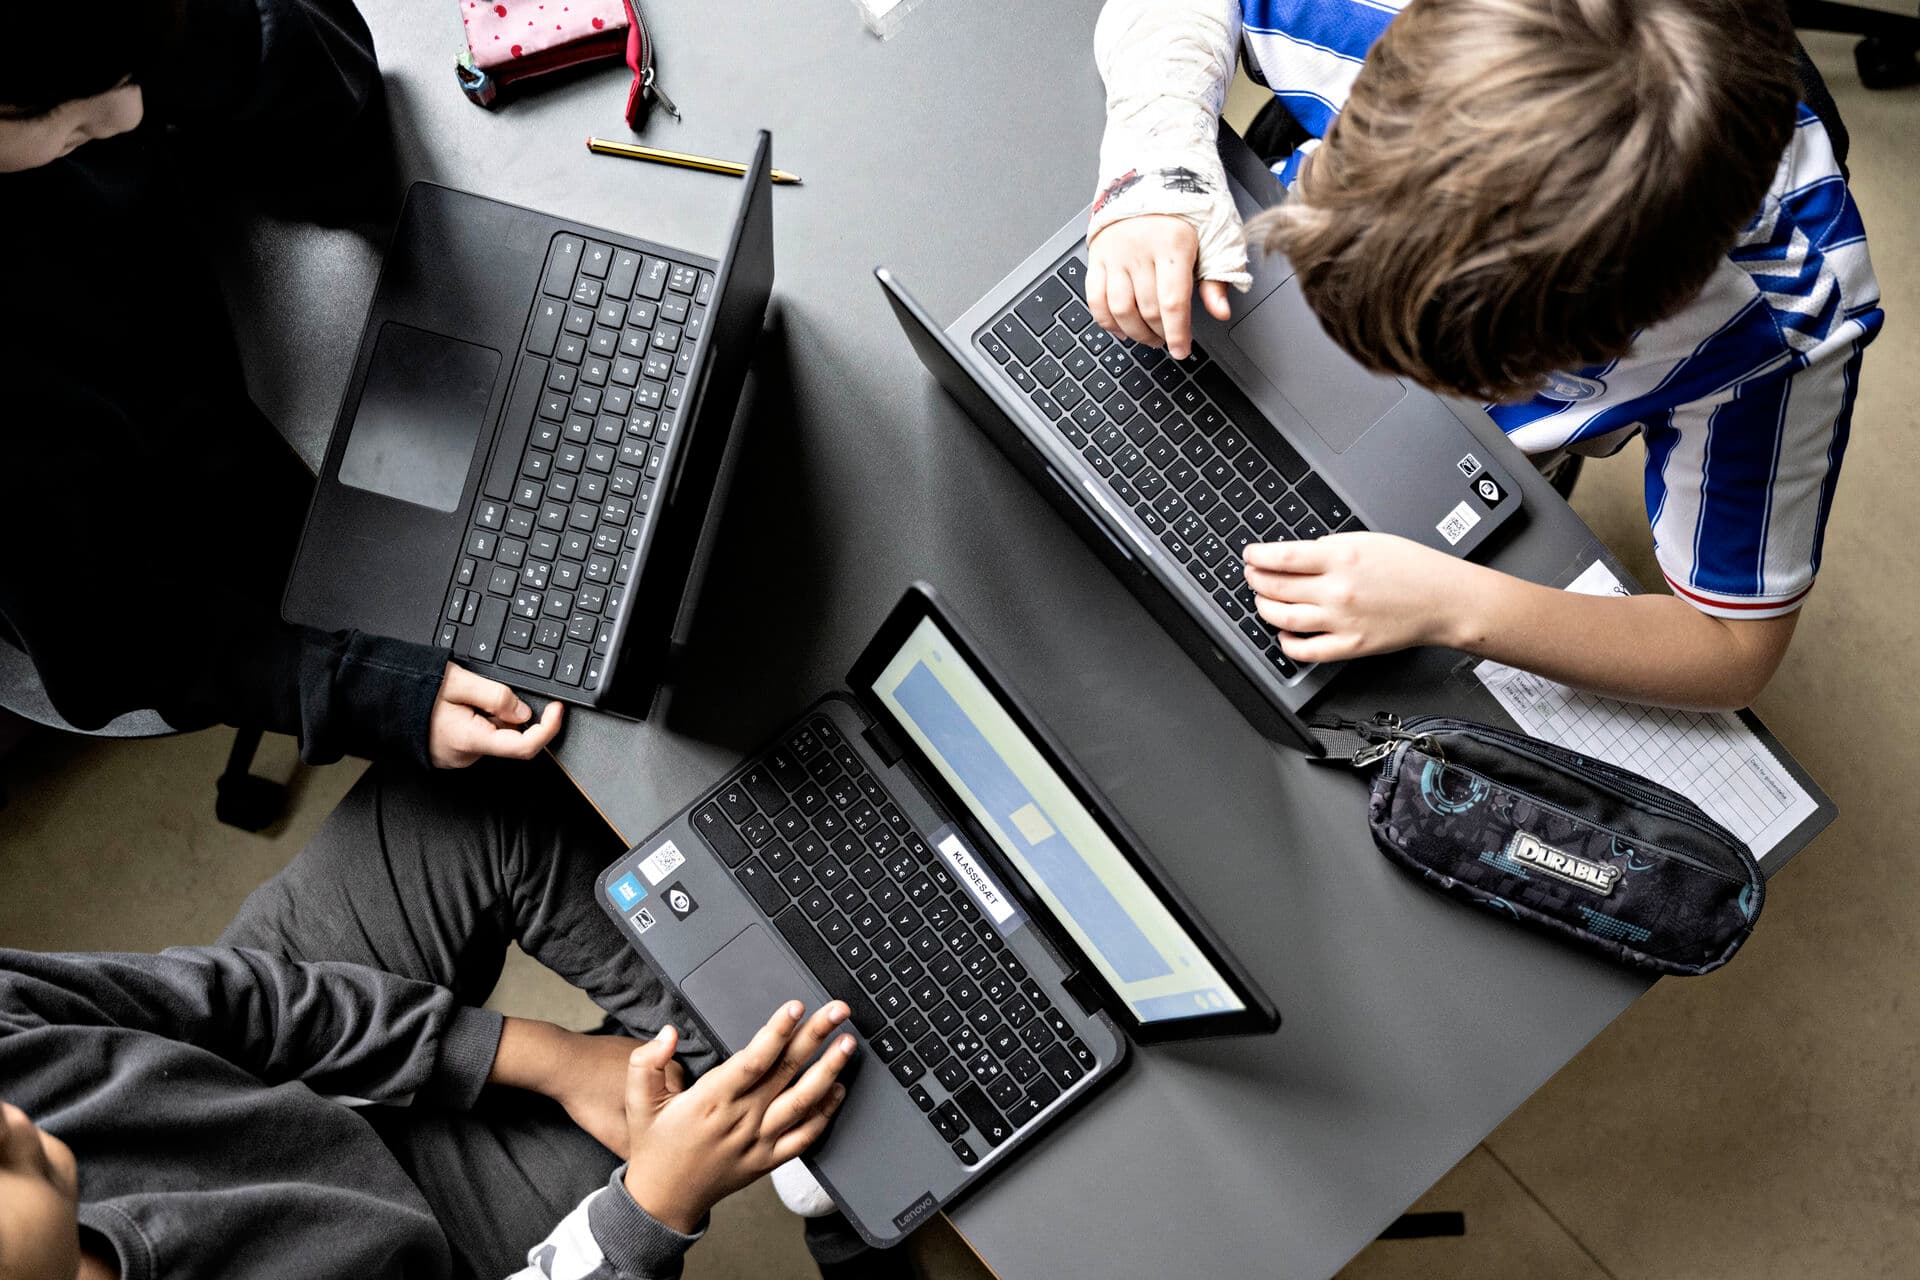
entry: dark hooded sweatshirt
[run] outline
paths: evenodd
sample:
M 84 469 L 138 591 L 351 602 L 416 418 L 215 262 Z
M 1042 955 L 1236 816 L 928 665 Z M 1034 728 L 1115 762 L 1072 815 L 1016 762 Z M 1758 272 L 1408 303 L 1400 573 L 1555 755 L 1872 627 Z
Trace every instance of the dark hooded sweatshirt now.
M 471 1107 L 492 1068 L 503 1021 L 498 1014 L 460 1005 L 447 990 L 350 963 L 298 963 L 244 948 L 206 947 L 147 954 L 44 954 L 0 949 L 0 1095 L 74 1150 L 80 1175 L 80 1222 L 92 1246 L 116 1253 L 124 1280 L 447 1277 L 454 1267 L 447 1239 L 424 1198 L 362 1112 L 368 1106 Z M 604 1280 L 679 1276 L 683 1253 L 696 1237 L 679 1234 L 650 1217 L 624 1192 L 621 1167 L 543 1242 L 533 1242 L 526 1277 L 565 1274 Z
M 80 728 L 96 728 L 125 711 L 150 708 L 183 730 L 223 722 L 295 734 L 314 763 L 349 753 L 426 761 L 427 726 L 446 657 L 431 647 L 349 633 L 327 635 L 283 625 L 277 609 L 311 491 L 311 477 L 250 399 L 206 242 L 216 223 L 207 216 L 210 194 L 236 188 L 278 210 L 337 201 L 342 182 L 385 148 L 371 35 L 345 0 L 187 0 L 180 37 L 135 74 L 147 106 L 142 126 L 32 171 L 0 175 L 0 513 L 0 636 L 28 652 L 57 711 Z

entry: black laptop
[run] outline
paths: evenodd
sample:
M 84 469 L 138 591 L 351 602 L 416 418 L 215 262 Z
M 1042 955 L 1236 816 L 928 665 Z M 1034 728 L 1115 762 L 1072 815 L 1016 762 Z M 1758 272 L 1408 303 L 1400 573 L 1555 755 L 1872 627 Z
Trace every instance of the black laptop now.
M 1114 338 L 1095 324 L 1084 298 L 1089 208 L 1076 215 L 949 327 L 941 328 L 889 270 L 876 272 L 898 318 L 925 366 L 1044 493 L 1255 726 L 1270 738 L 1318 754 L 1297 713 L 1334 675 L 1340 664 L 1296 665 L 1256 611 L 1240 555 L 1247 544 L 1366 529 L 1395 533 L 1451 554 L 1471 556 L 1521 509 L 1513 478 L 1474 437 L 1467 423 L 1489 421 L 1481 409 L 1361 367 L 1326 336 L 1285 259 L 1254 257 L 1250 292 L 1232 297 L 1233 319 L 1223 324 L 1195 306 L 1193 353 L 1176 362 L 1165 351 Z M 1231 193 L 1244 217 L 1280 198 L 1272 173 L 1223 125 L 1219 142 Z
M 846 1000 L 863 1047 L 841 1111 L 805 1162 L 866 1239 L 886 1247 L 989 1173 L 1122 1065 L 1128 1043 L 1275 1030 L 1280 1020 L 1271 1003 L 1207 928 L 1116 813 L 927 586 L 915 585 L 891 613 L 849 674 L 849 691 L 821 698 L 786 733 L 607 869 L 599 881 L 600 901 L 722 1051 L 738 1051 L 783 1000 Z
M 288 621 L 329 630 L 351 628 L 441 646 L 465 666 L 522 690 L 633 715 L 645 714 L 656 689 L 773 281 L 769 134 L 760 132 L 723 254 L 718 260 L 427 183 L 413 184 L 387 255 L 282 607 Z

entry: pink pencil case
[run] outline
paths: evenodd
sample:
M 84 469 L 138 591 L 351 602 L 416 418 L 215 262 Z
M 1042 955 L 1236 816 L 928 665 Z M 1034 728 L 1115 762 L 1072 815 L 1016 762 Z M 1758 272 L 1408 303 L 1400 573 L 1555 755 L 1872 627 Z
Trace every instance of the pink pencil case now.
M 492 106 L 501 90 L 544 74 L 624 56 L 633 75 L 624 113 L 630 127 L 639 129 L 648 106 L 655 101 L 678 119 L 677 109 L 655 84 L 654 47 L 643 18 L 632 0 L 459 0 L 468 47 L 456 62 L 456 75 L 465 94 L 479 105 Z

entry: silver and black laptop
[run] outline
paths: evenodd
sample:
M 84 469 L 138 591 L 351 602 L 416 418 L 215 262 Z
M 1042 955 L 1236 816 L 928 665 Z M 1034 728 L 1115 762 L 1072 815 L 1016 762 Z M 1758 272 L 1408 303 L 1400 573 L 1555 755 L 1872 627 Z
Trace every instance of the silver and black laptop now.
M 1084 303 L 1088 207 L 943 331 L 885 267 L 876 273 L 923 363 L 1060 510 L 1253 723 L 1268 737 L 1318 753 L 1296 713 L 1333 676 L 1336 664 L 1300 667 L 1286 657 L 1243 580 L 1241 553 L 1246 544 L 1361 529 L 1392 532 L 1456 555 L 1471 555 L 1521 507 L 1512 478 L 1475 440 L 1465 424 L 1484 411 L 1360 367 L 1326 336 L 1285 260 L 1254 258 L 1252 291 L 1232 297 L 1233 319 L 1223 324 L 1195 306 L 1193 353 L 1183 361 L 1101 331 Z M 1222 127 L 1221 151 L 1233 197 L 1246 218 L 1281 196 L 1273 176 L 1237 136 Z
M 410 188 L 373 300 L 282 607 L 287 620 L 329 631 L 351 628 L 441 646 L 463 665 L 528 692 L 634 716 L 645 715 L 664 673 L 674 618 L 682 603 L 774 279 L 769 134 L 759 132 L 721 258 L 713 259 L 424 182 Z
M 866 1240 L 887 1247 L 999 1165 L 1122 1065 L 1128 1042 L 1273 1031 L 1279 1016 L 1104 799 L 929 589 L 917 584 L 894 609 L 849 674 L 850 693 L 822 697 L 784 735 L 603 872 L 599 900 L 723 1053 L 740 1050 L 783 1001 L 845 999 L 862 1047 L 842 1110 L 805 1162 Z

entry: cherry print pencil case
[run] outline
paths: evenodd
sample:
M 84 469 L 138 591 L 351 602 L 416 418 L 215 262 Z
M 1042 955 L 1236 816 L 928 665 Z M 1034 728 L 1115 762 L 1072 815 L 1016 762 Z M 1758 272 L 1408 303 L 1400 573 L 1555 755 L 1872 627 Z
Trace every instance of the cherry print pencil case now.
M 459 0 L 468 48 L 456 61 L 456 75 L 465 94 L 480 106 L 493 106 L 502 90 L 548 73 L 624 57 L 633 75 L 624 112 L 629 126 L 638 130 L 650 105 L 656 101 L 677 118 L 678 112 L 655 84 L 654 46 L 648 29 L 633 0 Z

